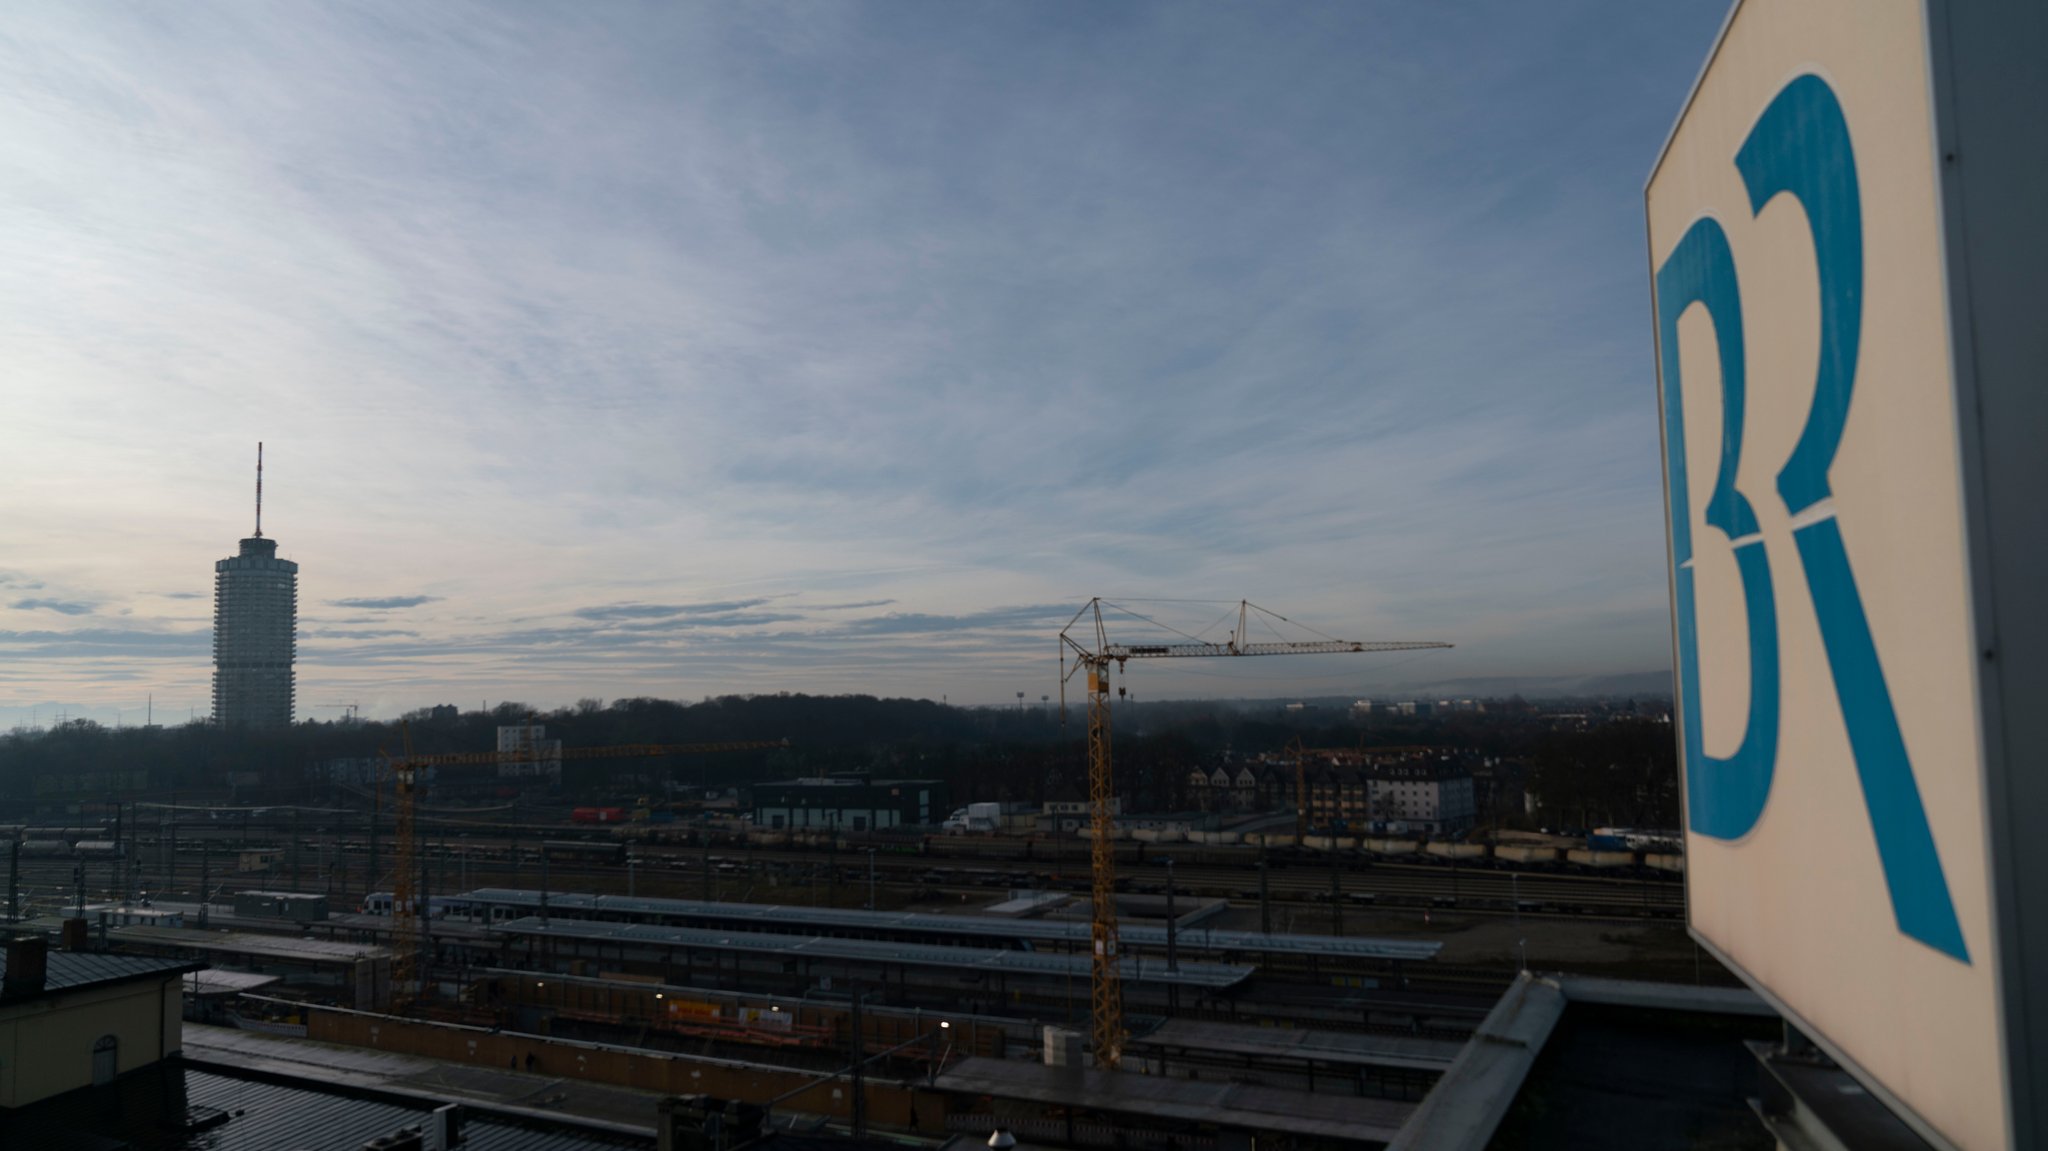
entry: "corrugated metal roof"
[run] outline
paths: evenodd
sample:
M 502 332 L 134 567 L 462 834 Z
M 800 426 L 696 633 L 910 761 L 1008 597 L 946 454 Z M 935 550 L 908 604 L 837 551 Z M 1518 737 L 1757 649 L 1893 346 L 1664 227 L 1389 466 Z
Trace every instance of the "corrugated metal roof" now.
M 786 958 L 805 957 L 922 967 L 992 971 L 1005 974 L 1087 978 L 1090 972 L 1089 956 L 869 940 L 613 923 L 592 920 L 523 918 L 493 929 L 497 932 L 524 937 L 550 937 L 774 955 Z M 1127 981 L 1222 989 L 1236 985 L 1254 973 L 1252 967 L 1183 961 L 1171 972 L 1162 961 L 1128 957 L 1120 962 L 1121 977 Z
M 610 913 L 679 917 L 705 922 L 798 924 L 823 930 L 852 930 L 930 936 L 965 936 L 1087 945 L 1091 939 L 1091 924 L 1076 920 L 1023 920 L 985 916 L 875 911 L 550 892 L 546 898 L 550 914 L 590 918 Z M 1212 930 L 1197 927 L 1178 931 L 1178 947 L 1198 952 L 1310 955 L 1419 961 L 1434 958 L 1443 946 L 1439 941 Z M 537 910 L 541 903 L 539 891 L 489 888 L 476 890 L 455 898 Z M 1167 943 L 1165 927 L 1123 922 L 1118 935 L 1125 945 L 1163 949 Z
M 79 989 L 96 985 L 190 970 L 199 965 L 179 960 L 89 952 L 53 951 L 47 955 L 47 975 L 43 990 L 47 993 Z M 0 951 L 0 978 L 4 978 L 7 963 L 4 951 Z

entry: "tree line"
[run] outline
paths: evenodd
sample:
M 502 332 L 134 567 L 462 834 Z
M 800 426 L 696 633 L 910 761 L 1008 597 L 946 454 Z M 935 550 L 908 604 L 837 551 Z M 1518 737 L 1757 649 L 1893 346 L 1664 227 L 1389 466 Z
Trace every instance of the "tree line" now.
M 596 799 L 649 784 L 652 772 L 691 786 L 723 787 L 802 775 L 865 771 L 879 777 L 942 779 L 955 803 L 990 800 L 1037 804 L 1086 796 L 1085 713 L 1048 706 L 969 708 L 917 699 L 780 694 L 714 696 L 695 702 L 639 697 L 539 710 L 511 701 L 483 710 L 420 709 L 397 721 L 309 720 L 273 730 L 220 727 L 204 722 L 161 728 L 109 728 L 84 719 L 0 736 L 0 799 L 17 808 L 82 799 L 219 793 L 283 802 L 305 796 L 327 761 L 398 756 L 408 744 L 417 755 L 494 751 L 499 727 L 540 722 L 565 748 L 785 740 L 787 747 L 739 754 L 650 760 L 590 760 L 564 763 L 564 798 Z M 1675 826 L 1677 785 L 1670 725 L 1636 717 L 1634 705 L 1574 704 L 1579 719 L 1560 728 L 1558 712 L 1509 701 L 1484 711 L 1415 716 L 1237 701 L 1149 701 L 1118 707 L 1114 740 L 1117 789 L 1128 810 L 1176 810 L 1188 807 L 1187 773 L 1229 759 L 1281 753 L 1296 738 L 1309 748 L 1438 747 L 1522 763 L 1550 821 Z

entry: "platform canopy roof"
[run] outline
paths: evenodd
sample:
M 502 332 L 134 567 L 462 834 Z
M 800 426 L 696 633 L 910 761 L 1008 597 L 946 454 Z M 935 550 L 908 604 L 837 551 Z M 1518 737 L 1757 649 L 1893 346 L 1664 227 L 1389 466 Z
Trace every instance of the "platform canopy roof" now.
M 994 916 L 872 911 L 787 905 L 742 903 L 551 892 L 545 896 L 548 912 L 566 917 L 599 918 L 604 916 L 669 917 L 703 923 L 795 925 L 825 931 L 847 931 L 915 937 L 969 937 L 1088 946 L 1091 924 L 1082 920 L 1019 919 Z M 1198 927 L 1180 929 L 1176 946 L 1186 951 L 1219 954 L 1259 954 L 1422 961 L 1434 958 L 1443 946 L 1440 941 L 1216 930 Z M 456 898 L 538 912 L 543 903 L 540 891 L 492 888 L 468 892 Z M 1163 950 L 1168 940 L 1166 927 L 1123 923 L 1118 935 L 1124 946 Z
M 604 922 L 583 919 L 526 917 L 494 928 L 494 932 L 514 937 L 568 939 L 627 947 L 676 948 L 915 967 L 984 971 L 1016 976 L 1070 977 L 1085 980 L 1089 975 L 1089 957 L 1029 951 L 855 939 Z M 1253 967 L 1184 961 L 1170 971 L 1162 960 L 1130 956 L 1121 962 L 1122 979 L 1128 982 L 1166 984 L 1217 990 L 1233 987 L 1254 973 Z

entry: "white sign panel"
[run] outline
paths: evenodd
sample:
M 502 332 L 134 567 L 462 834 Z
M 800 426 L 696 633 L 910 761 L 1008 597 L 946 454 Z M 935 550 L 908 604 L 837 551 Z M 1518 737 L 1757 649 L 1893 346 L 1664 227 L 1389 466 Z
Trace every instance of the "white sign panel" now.
M 1664 438 L 1692 930 L 1934 1139 L 1965 1149 L 2010 1147 L 1995 957 L 1980 716 L 1926 18 L 1916 0 L 1748 0 L 1733 14 L 1646 190 Z

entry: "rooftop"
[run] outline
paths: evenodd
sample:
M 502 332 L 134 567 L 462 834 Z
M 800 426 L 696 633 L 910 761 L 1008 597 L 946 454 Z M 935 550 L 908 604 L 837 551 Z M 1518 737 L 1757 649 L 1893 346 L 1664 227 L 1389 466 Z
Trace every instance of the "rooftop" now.
M 192 971 L 180 982 L 187 995 L 206 996 L 231 996 L 255 991 L 282 982 L 282 977 L 261 973 L 206 968 Z
M 0 1145 L 90 1151 L 356 1151 L 366 1142 L 427 1121 L 433 1102 L 323 1087 L 312 1080 L 282 1081 L 173 1059 L 121 1078 L 110 1088 L 84 1088 L 16 1111 L 0 1113 Z M 570 1125 L 471 1112 L 463 1119 L 464 1151 L 606 1151 L 653 1146 L 650 1138 L 581 1129 Z
M 1184 1051 L 1238 1054 L 1327 1065 L 1396 1067 L 1427 1071 L 1446 1071 L 1466 1045 L 1458 1040 L 1252 1026 L 1173 1018 L 1146 1036 L 1130 1039 L 1132 1049 L 1164 1052 Z
M 1406 1102 L 1202 1080 L 1044 1066 L 1040 1064 L 971 1057 L 937 1077 L 938 1089 L 965 1094 L 1079 1107 L 1088 1110 L 1258 1132 L 1277 1132 L 1345 1142 L 1385 1142 L 1392 1139 L 1418 1105 Z
M 1648 1146 L 1743 1145 L 1738 1136 L 1756 1131 L 1744 1100 L 1757 1094 L 1755 1064 L 1738 1040 L 1774 1030 L 1775 1014 L 1748 989 L 1645 983 L 1596 978 L 1523 975 L 1506 991 L 1392 1145 L 1393 1151 L 1480 1151 L 1497 1146 L 1555 1145 L 1599 1149 Z
M 179 960 L 88 952 L 53 951 L 47 954 L 47 974 L 41 993 L 47 995 L 196 970 L 200 965 Z M 7 966 L 5 951 L 0 951 L 0 979 L 4 979 Z M 8 997 L 15 1002 L 30 996 Z
M 186 1061 L 225 1074 L 307 1083 L 319 1089 L 354 1092 L 410 1106 L 434 1106 L 453 1101 L 500 1118 L 541 1122 L 609 1136 L 640 1137 L 652 1141 L 660 1092 L 494 1066 L 224 1027 L 186 1024 L 183 1053 Z
M 115 942 L 163 947 L 172 947 L 194 951 L 321 963 L 350 963 L 363 958 L 388 958 L 391 954 L 388 947 L 277 935 L 148 926 L 127 926 L 109 929 L 108 936 Z

